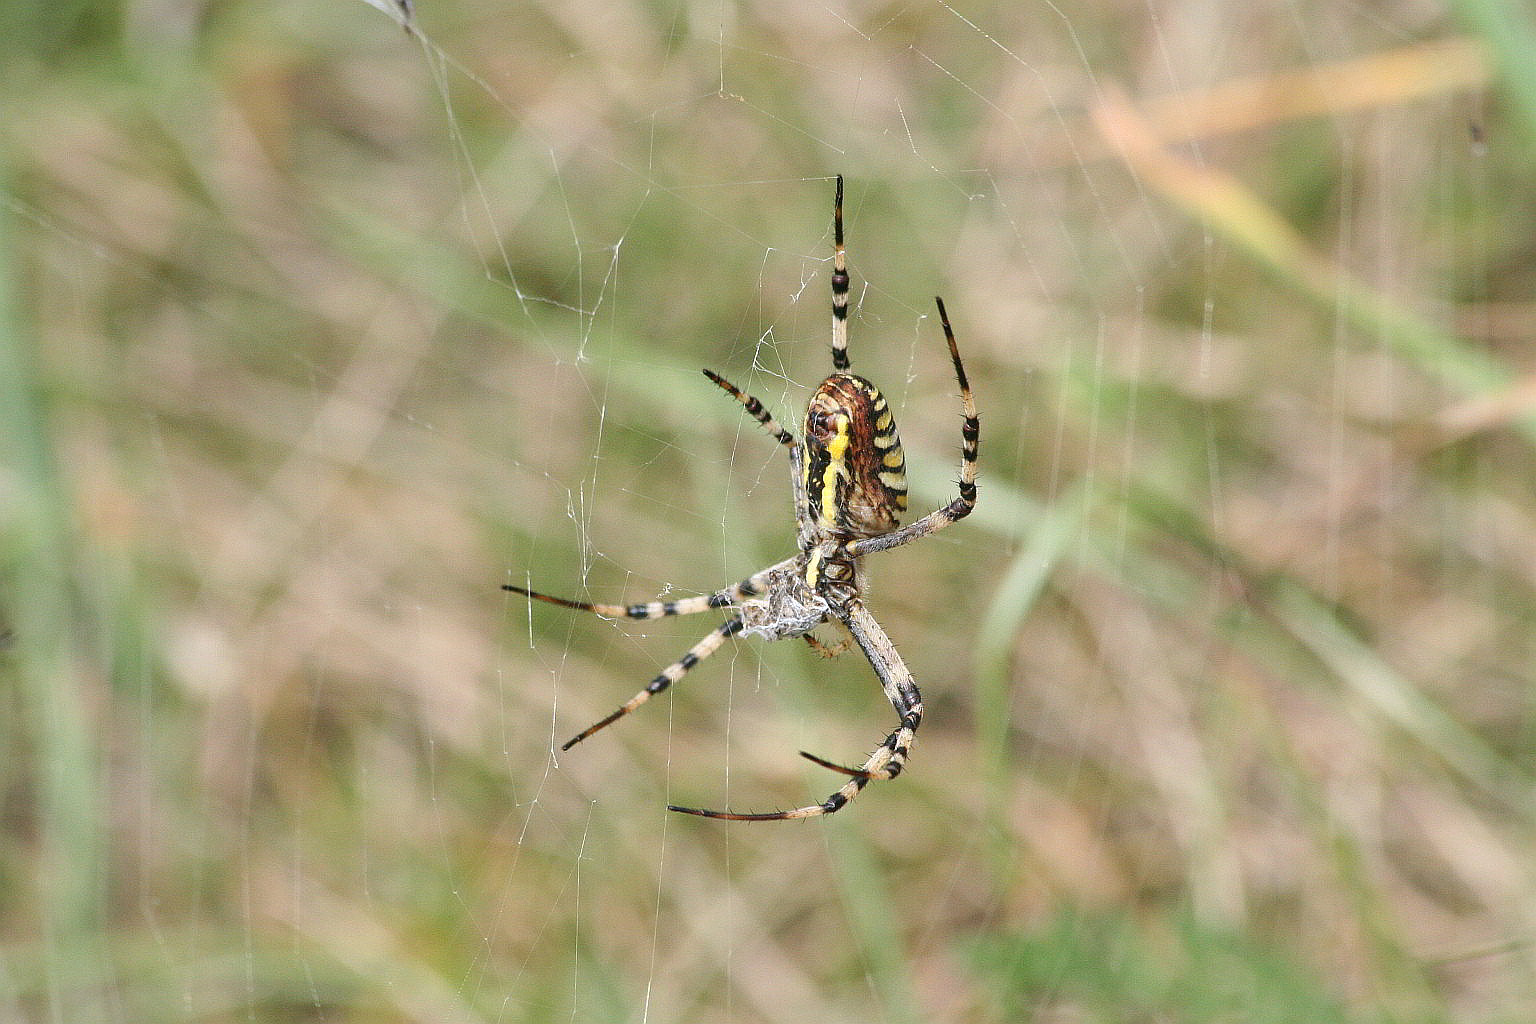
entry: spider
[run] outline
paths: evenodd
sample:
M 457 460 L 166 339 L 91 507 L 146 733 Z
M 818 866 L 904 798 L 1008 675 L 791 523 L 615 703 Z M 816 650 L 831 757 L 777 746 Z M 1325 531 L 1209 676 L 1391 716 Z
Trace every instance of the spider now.
M 762 403 L 707 368 L 702 373 L 736 400 L 788 452 L 796 520 L 798 553 L 733 585 L 707 595 L 624 606 L 563 599 L 509 584 L 504 589 L 559 606 L 615 618 L 646 619 L 724 609 L 730 616 L 619 708 L 563 744 L 563 752 L 625 716 L 678 681 L 731 638 L 742 634 L 772 640 L 801 637 L 823 654 L 837 653 L 816 640 L 810 631 L 828 621 L 840 624 L 867 657 L 899 719 L 897 726 L 859 768 L 846 767 L 802 751 L 802 756 L 850 779 L 823 802 L 786 811 L 739 813 L 669 805 L 669 810 L 710 818 L 749 821 L 799 819 L 835 813 L 873 781 L 896 778 L 904 769 L 924 711 L 916 682 L 891 640 L 863 602 L 867 578 L 864 557 L 924 538 L 966 517 L 975 508 L 979 418 L 942 298 L 935 300 L 959 387 L 963 415 L 960 477 L 956 499 L 907 526 L 898 527 L 898 516 L 907 509 L 906 462 L 887 400 L 873 383 L 849 372 L 847 320 L 850 283 L 843 237 L 843 178 L 836 178 L 832 286 L 832 372 L 811 396 L 805 416 L 803 444 L 778 423 Z

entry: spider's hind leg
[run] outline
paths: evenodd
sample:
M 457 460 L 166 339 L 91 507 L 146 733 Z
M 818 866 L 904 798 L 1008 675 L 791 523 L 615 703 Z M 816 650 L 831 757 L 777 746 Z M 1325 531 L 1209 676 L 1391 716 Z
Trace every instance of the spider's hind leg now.
M 763 427 L 766 432 L 782 445 L 792 448 L 795 444 L 795 439 L 792 433 L 781 426 L 758 399 L 742 391 L 726 379 L 706 368 L 701 371 L 709 379 L 739 402 L 749 414 Z
M 848 555 L 858 557 L 889 549 L 926 537 L 963 519 L 974 510 L 978 499 L 977 480 L 980 424 L 975 402 L 942 299 L 936 298 L 939 316 L 951 357 L 961 397 L 962 413 L 962 442 L 958 496 L 946 505 L 908 525 L 877 536 L 856 538 L 847 544 L 845 550 Z

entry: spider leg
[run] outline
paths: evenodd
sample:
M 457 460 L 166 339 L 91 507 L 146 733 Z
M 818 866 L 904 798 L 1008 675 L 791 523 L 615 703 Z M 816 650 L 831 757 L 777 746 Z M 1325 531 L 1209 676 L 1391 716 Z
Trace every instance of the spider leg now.
M 762 425 L 767 432 L 783 445 L 793 447 L 796 442 L 793 434 L 779 425 L 772 415 L 758 399 L 743 392 L 734 385 L 709 369 L 705 368 L 703 374 L 742 404 L 748 413 Z
M 804 452 L 792 433 L 781 426 L 759 400 L 743 392 L 721 376 L 708 369 L 703 369 L 705 375 L 744 406 L 749 415 L 753 416 L 774 439 L 789 449 L 792 493 L 796 517 L 798 542 L 802 551 L 807 549 L 810 542 L 812 526 L 808 515 L 805 497 Z M 846 273 L 844 286 L 846 291 Z
M 836 187 L 834 209 L 834 257 L 831 283 L 832 295 L 833 323 L 832 358 L 835 370 L 846 371 L 851 365 L 847 352 L 848 339 L 847 330 L 848 302 L 850 279 L 847 269 L 843 232 L 843 177 L 839 174 L 836 178 Z
M 806 751 L 800 751 L 800 755 L 810 761 L 820 766 L 835 772 L 854 777 L 862 777 L 866 775 L 863 769 L 852 768 L 829 761 Z
M 565 752 L 578 743 L 630 713 L 679 680 L 700 662 L 712 654 L 729 638 L 740 632 L 744 625 L 739 617 L 732 617 L 695 644 L 680 658 L 669 665 L 642 690 L 614 711 L 563 744 L 560 749 Z
M 821 657 L 829 659 L 837 657 L 847 650 L 851 643 L 845 638 L 841 638 L 830 644 L 817 639 L 811 632 L 802 635 L 801 639 L 805 641 L 809 647 Z
M 858 769 L 847 768 L 810 754 L 802 755 L 817 764 L 850 777 L 849 781 L 821 803 L 786 811 L 741 814 L 669 805 L 668 809 L 698 816 L 728 820 L 759 821 L 799 819 L 835 813 L 855 797 L 872 781 L 896 778 L 903 770 L 923 714 L 921 696 L 914 680 L 890 638 L 861 601 L 855 597 L 845 607 L 833 611 L 847 627 L 865 653 L 881 682 L 886 695 L 899 715 L 898 726 Z
M 846 553 L 853 558 L 896 547 L 932 534 L 968 516 L 974 508 L 977 500 L 977 462 L 979 442 L 979 418 L 964 368 L 942 299 L 935 299 L 950 352 L 961 394 L 963 415 L 961 465 L 958 497 L 945 506 L 904 527 L 878 536 L 856 539 L 846 545 Z
M 789 559 L 761 571 L 738 583 L 710 594 L 675 600 L 654 600 L 650 602 L 624 605 L 585 602 L 553 596 L 514 585 L 504 584 L 502 589 L 523 595 L 535 600 L 611 618 L 647 619 L 692 614 L 739 604 L 742 599 L 759 595 L 766 589 L 766 581 L 771 573 L 790 564 L 794 559 Z

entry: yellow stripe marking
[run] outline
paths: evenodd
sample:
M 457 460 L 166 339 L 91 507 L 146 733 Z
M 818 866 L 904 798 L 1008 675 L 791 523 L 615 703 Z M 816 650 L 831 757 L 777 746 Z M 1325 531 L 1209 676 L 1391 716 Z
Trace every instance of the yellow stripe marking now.
M 849 434 L 849 417 L 840 414 L 835 417 L 836 434 L 827 444 L 829 460 L 823 474 L 821 502 L 821 518 L 823 525 L 830 527 L 836 526 L 836 483 L 839 475 L 845 472 L 846 454 L 851 441 Z

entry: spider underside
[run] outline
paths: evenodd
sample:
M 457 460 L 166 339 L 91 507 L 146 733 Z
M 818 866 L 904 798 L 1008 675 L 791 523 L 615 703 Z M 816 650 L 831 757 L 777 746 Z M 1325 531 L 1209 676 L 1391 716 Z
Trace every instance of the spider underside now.
M 808 636 L 813 629 L 827 621 L 831 613 L 828 601 L 808 585 L 802 568 L 796 566 L 797 559 L 767 570 L 762 597 L 744 599 L 739 606 L 739 616 L 742 622 L 741 635 L 757 636 L 767 640 L 776 640 Z
M 848 372 L 847 323 L 849 285 L 842 225 L 843 178 L 837 176 L 834 215 L 832 374 L 821 383 L 808 404 L 800 443 L 760 403 L 708 369 L 702 372 L 730 395 L 788 452 L 796 519 L 798 553 L 734 585 L 704 596 L 627 605 L 598 604 L 559 598 L 509 584 L 504 589 L 556 605 L 612 617 L 643 619 L 724 609 L 728 617 L 626 703 L 561 746 L 564 751 L 625 716 L 672 684 L 738 634 L 774 640 L 802 637 L 824 655 L 834 653 L 811 634 L 818 625 L 838 622 L 866 655 L 899 719 L 897 726 L 859 768 L 846 767 L 802 751 L 807 759 L 850 778 L 824 801 L 787 811 L 740 813 L 668 805 L 671 810 L 711 818 L 755 821 L 803 818 L 834 813 L 860 793 L 871 780 L 896 778 L 904 768 L 924 710 L 917 685 L 888 635 L 864 604 L 865 556 L 924 538 L 966 517 L 975 508 L 979 420 L 965 372 L 942 299 L 935 299 L 960 391 L 963 416 L 960 478 L 957 498 L 904 528 L 897 525 L 908 504 L 904 456 L 887 401 L 872 382 Z

